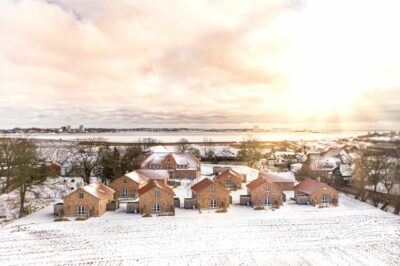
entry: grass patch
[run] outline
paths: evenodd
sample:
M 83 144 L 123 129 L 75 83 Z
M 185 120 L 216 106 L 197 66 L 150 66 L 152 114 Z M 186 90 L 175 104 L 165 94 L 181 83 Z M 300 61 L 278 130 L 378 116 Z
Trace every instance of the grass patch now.
M 162 213 L 158 214 L 158 216 L 175 216 L 175 214 L 173 213 Z
M 252 209 L 257 210 L 264 210 L 264 207 L 260 206 L 256 206 Z
M 59 222 L 70 221 L 67 217 L 63 216 L 59 216 L 61 217 L 56 217 L 54 220 L 54 222 Z
M 88 219 L 88 217 L 86 216 L 78 216 L 80 217 L 76 217 L 75 221 L 84 221 Z
M 142 217 L 147 218 L 147 217 L 151 217 L 153 216 L 149 213 L 145 213 L 147 214 L 143 214 Z

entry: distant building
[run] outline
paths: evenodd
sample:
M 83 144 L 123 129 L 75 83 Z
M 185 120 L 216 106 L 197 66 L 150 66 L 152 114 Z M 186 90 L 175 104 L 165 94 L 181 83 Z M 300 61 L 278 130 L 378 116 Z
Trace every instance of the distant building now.
M 83 125 L 80 125 L 79 127 L 79 131 L 80 133 L 84 133 L 85 129 Z
M 66 132 L 70 132 L 71 131 L 71 127 L 72 126 L 68 125 L 66 127 Z
M 67 132 L 67 127 L 66 126 L 62 126 L 61 128 L 61 132 Z

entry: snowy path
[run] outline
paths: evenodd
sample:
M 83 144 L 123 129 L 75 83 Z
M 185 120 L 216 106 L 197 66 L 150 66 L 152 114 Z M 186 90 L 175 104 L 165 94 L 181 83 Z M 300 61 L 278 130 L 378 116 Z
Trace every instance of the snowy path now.
M 143 218 L 137 215 L 120 212 L 114 213 L 110 212 L 99 218 L 92 218 L 83 222 L 53 222 L 49 213 L 51 209 L 47 208 L 36 214 L 7 225 L 0 228 L 0 265 L 36 264 L 41 265 L 97 264 L 130 265 L 280 265 L 398 265 L 400 261 L 400 217 L 384 212 L 345 196 L 341 196 L 341 206 L 337 208 L 320 209 L 312 207 L 289 204 L 275 211 L 255 211 L 248 207 L 232 206 L 227 214 L 220 214 L 178 209 L 175 217 L 159 217 Z

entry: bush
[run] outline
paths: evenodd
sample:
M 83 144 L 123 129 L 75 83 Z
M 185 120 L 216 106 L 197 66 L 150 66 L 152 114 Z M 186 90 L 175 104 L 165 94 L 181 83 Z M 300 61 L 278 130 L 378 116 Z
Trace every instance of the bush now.
M 324 208 L 324 206 L 323 205 L 319 205 L 318 208 Z
M 56 217 L 54 220 L 54 222 L 71 221 L 66 217 L 64 216 L 58 216 L 60 217 Z
M 79 216 L 77 217 L 76 217 L 75 221 L 84 221 L 88 219 L 88 217 L 86 216 Z
M 178 187 L 178 184 L 176 183 L 174 183 L 173 186 L 174 189 Z
M 145 213 L 147 214 L 143 214 L 142 217 L 148 218 L 146 217 L 151 217 L 153 216 L 149 213 Z
M 264 207 L 260 206 L 256 206 L 255 205 L 254 210 L 264 210 Z
M 227 211 L 227 209 L 226 208 L 222 209 L 216 210 L 216 213 L 226 213 Z

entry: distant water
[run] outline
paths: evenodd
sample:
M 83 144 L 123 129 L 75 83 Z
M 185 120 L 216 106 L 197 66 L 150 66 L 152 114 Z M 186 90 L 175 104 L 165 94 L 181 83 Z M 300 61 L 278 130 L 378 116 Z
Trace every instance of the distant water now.
M 302 141 L 325 140 L 333 140 L 341 138 L 345 138 L 354 137 L 366 134 L 366 131 L 340 131 L 320 132 L 316 133 L 312 132 L 278 132 L 272 131 L 274 132 L 134 132 L 112 133 L 98 133 L 54 134 L 31 134 L 26 137 L 37 139 L 56 140 L 69 140 L 93 138 L 101 138 L 107 141 L 114 142 L 137 142 L 141 139 L 149 137 L 154 138 L 165 143 L 177 142 L 182 138 L 184 138 L 191 142 L 202 142 L 204 138 L 209 138 L 216 142 L 237 142 L 241 141 L 247 136 L 251 135 L 261 141 L 282 141 L 286 140 L 291 141 Z M 22 136 L 20 135 L 11 135 L 14 136 Z

